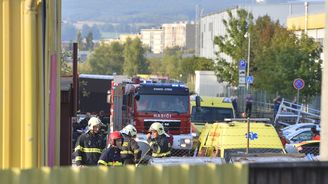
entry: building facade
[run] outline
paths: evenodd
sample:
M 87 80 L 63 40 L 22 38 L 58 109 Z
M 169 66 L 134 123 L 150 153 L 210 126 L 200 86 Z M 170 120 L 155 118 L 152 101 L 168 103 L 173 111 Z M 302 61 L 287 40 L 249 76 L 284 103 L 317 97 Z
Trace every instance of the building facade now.
M 162 53 L 163 51 L 163 38 L 164 40 L 163 30 L 161 29 L 142 29 L 141 32 L 141 39 L 142 43 L 150 48 L 152 52 L 156 54 L 158 53 Z
M 313 38 L 317 41 L 321 43 L 323 45 L 324 34 L 325 24 L 325 14 L 323 13 L 319 13 L 317 14 L 313 14 L 305 16 L 299 16 L 289 17 L 287 20 L 287 29 L 290 30 L 294 31 L 295 34 L 299 36 L 304 32 L 305 33 L 309 36 Z
M 169 48 L 178 47 L 188 49 L 194 49 L 195 47 L 195 25 L 194 23 L 182 22 L 178 22 L 180 23 L 165 24 L 161 25 L 164 33 L 164 48 Z

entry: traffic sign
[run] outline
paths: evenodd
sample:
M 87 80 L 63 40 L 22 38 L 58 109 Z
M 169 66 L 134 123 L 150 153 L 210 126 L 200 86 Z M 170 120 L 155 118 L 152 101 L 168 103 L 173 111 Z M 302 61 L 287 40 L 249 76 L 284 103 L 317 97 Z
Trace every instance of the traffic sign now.
M 293 85 L 295 89 L 299 90 L 304 88 L 305 84 L 304 80 L 300 78 L 298 78 L 294 80 Z
M 251 76 L 247 76 L 246 80 L 248 84 L 253 84 L 254 80 L 254 77 L 250 75 Z
M 239 69 L 241 70 L 245 70 L 246 69 L 246 65 L 247 65 L 245 60 L 240 60 L 239 63 Z

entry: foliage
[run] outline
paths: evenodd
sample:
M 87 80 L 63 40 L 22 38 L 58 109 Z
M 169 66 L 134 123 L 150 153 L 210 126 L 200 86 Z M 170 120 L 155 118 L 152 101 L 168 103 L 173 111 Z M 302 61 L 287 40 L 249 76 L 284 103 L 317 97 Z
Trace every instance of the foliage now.
M 139 38 L 131 39 L 129 37 L 124 45 L 123 57 L 124 55 L 123 73 L 126 75 L 131 76 L 136 75 L 142 73 L 148 73 L 147 69 L 148 69 L 147 63 L 145 58 L 144 55 L 145 52 L 143 46 L 142 48 L 142 43 Z
M 123 45 L 117 42 L 114 42 L 109 45 L 105 44 L 101 44 L 100 46 L 96 48 L 88 59 L 87 61 L 87 65 L 90 65 L 90 73 L 95 74 L 105 74 L 103 75 L 116 73 L 117 74 L 122 74 L 122 67 L 124 62 L 123 53 Z
M 86 50 L 93 50 L 94 45 L 93 40 L 93 34 L 91 30 L 90 30 L 87 35 L 86 38 L 86 42 L 85 46 Z
M 152 74 L 160 75 L 164 75 L 170 77 L 171 79 L 175 79 L 183 81 L 187 83 L 188 82 L 193 78 L 195 70 L 213 70 L 213 61 L 209 59 L 193 56 L 194 57 L 183 58 L 183 53 L 182 53 L 180 48 L 176 47 L 176 48 L 165 49 L 163 55 L 163 57 L 159 58 L 154 58 L 148 59 L 149 67 L 149 72 Z
M 292 97 L 296 95 L 296 91 L 293 86 L 294 79 L 301 78 L 305 81 L 306 86 L 301 91 L 305 99 L 309 99 L 312 96 L 319 94 L 321 90 L 321 66 L 320 53 L 322 49 L 319 43 L 318 43 L 304 35 L 299 39 L 293 34 L 283 29 L 282 29 L 274 35 L 272 39 L 272 45 L 265 50 L 255 58 L 257 70 L 254 72 L 254 76 L 257 80 L 255 88 L 265 89 L 272 93 L 278 93 L 284 96 Z
M 67 51 L 63 51 L 62 53 L 60 63 L 61 61 L 61 76 L 73 75 L 72 74 L 72 66 L 68 64 L 68 58 L 71 58 L 72 54 L 71 52 Z
M 84 50 L 85 46 L 83 42 L 83 39 L 81 31 L 78 31 L 76 41 L 78 44 L 79 50 Z
M 248 31 L 248 28 L 251 26 L 253 17 L 246 10 L 242 9 L 238 9 L 236 12 L 236 18 L 231 11 L 228 11 L 228 15 L 229 19 L 222 22 L 226 27 L 227 35 L 221 36 L 215 36 L 214 43 L 218 46 L 219 50 L 216 54 L 217 58 L 215 69 L 216 74 L 219 82 L 226 81 L 233 85 L 237 85 L 238 79 L 238 60 L 247 58 L 247 48 L 248 44 L 247 40 L 245 36 Z M 232 62 L 230 63 L 226 60 L 222 53 L 226 54 L 232 58 Z
M 228 33 L 224 36 L 215 37 L 215 43 L 219 48 L 217 55 L 217 61 L 215 65 L 216 73 L 219 81 L 226 81 L 237 87 L 238 71 L 238 61 L 243 58 L 247 58 L 246 55 L 248 47 L 247 44 L 248 38 L 243 37 L 249 29 L 251 39 L 250 62 L 250 75 L 254 75 L 254 83 L 253 88 L 267 91 L 272 94 L 277 93 L 283 96 L 291 98 L 296 92 L 292 84 L 294 79 L 299 78 L 303 78 L 306 84 L 305 88 L 301 91 L 305 98 L 307 99 L 320 93 L 321 81 L 321 65 L 320 54 L 322 51 L 321 45 L 304 34 L 299 38 L 292 32 L 283 27 L 277 22 L 273 22 L 269 16 L 260 17 L 253 23 L 247 25 L 247 12 L 244 10 L 238 10 L 235 18 L 230 11 L 228 14 L 229 16 L 228 20 L 223 20 Z M 230 56 L 234 60 L 230 64 L 224 59 L 223 54 Z M 250 21 L 253 16 L 249 16 Z

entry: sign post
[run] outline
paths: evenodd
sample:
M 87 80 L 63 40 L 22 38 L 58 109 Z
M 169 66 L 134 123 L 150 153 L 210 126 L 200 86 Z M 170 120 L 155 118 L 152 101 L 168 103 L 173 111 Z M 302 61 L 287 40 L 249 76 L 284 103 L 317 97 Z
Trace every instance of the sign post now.
M 294 88 L 297 89 L 297 105 L 299 102 L 299 91 L 304 88 L 305 84 L 304 80 L 300 78 L 298 78 L 294 80 L 293 83 Z
M 239 87 L 245 87 L 246 81 L 246 67 L 247 65 L 245 60 L 240 60 L 239 63 Z

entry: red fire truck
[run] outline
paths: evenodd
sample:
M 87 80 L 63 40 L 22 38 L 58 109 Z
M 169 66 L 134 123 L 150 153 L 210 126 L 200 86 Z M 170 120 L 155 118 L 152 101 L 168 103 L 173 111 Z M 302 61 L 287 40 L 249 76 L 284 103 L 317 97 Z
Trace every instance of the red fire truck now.
M 172 152 L 174 153 L 185 154 L 191 151 L 193 145 L 193 139 L 191 131 L 190 110 L 189 90 L 185 85 L 181 84 L 148 83 L 142 83 L 140 84 L 123 82 L 119 84 L 114 84 L 110 95 L 111 113 L 111 130 L 120 130 L 129 123 L 135 126 L 137 130 L 139 140 L 146 140 L 146 135 L 148 130 L 152 123 L 157 122 L 162 123 L 167 133 L 173 136 Z

